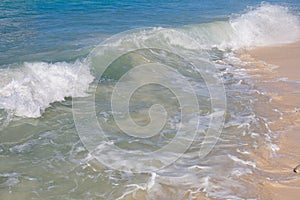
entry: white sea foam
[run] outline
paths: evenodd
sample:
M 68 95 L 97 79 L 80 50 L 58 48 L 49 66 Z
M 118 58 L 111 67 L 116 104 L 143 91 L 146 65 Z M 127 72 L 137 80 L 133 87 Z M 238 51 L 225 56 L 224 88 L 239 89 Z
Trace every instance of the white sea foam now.
M 93 80 L 93 76 L 89 72 L 87 64 L 79 61 L 72 64 L 63 62 L 50 64 L 45 62 L 25 63 L 20 67 L 14 68 L 1 69 L 0 74 L 1 83 L 0 84 L 0 108 L 12 113 L 16 116 L 33 118 L 40 117 L 46 108 L 49 107 L 51 103 L 58 101 L 63 101 L 67 97 L 78 97 L 86 95 L 85 92 L 90 84 Z M 77 73 L 80 68 L 80 74 Z M 76 82 L 76 88 L 75 85 L 75 80 Z
M 300 23 L 299 16 L 295 15 L 286 7 L 268 4 L 265 3 L 254 9 L 250 10 L 244 14 L 232 16 L 229 21 L 207 23 L 209 24 L 191 25 L 186 28 L 187 33 L 197 40 L 204 48 L 208 48 L 216 47 L 220 49 L 236 49 L 260 46 L 276 45 L 279 44 L 294 42 L 300 39 Z
M 290 10 L 286 7 L 264 3 L 259 7 L 248 12 L 236 18 L 230 20 L 230 23 L 235 33 L 232 45 L 236 47 L 241 47 L 262 46 L 293 42 L 300 39 L 300 23 L 299 16 L 294 15 Z

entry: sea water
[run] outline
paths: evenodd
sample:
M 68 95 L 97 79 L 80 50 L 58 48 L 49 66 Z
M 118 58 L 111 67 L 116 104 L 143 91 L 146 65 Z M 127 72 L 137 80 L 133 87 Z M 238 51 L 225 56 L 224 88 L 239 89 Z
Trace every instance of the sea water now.
M 201 193 L 216 199 L 257 199 L 258 186 L 266 177 L 261 173 L 252 155 L 261 146 L 266 146 L 271 152 L 278 148 L 271 143 L 276 134 L 268 130 L 267 119 L 255 113 L 254 103 L 263 99 L 243 67 L 243 63 L 237 56 L 238 50 L 262 46 L 275 45 L 297 41 L 300 37 L 299 2 L 295 1 L 185 1 L 146 2 L 132 1 L 0 1 L 0 8 L 0 148 L 0 199 L 192 199 Z

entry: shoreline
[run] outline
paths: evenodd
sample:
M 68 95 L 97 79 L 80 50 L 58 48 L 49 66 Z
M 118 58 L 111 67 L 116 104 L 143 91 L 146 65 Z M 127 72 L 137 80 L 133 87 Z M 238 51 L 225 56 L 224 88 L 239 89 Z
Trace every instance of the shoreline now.
M 267 180 L 259 186 L 259 193 L 258 195 L 260 199 L 272 199 L 277 200 L 285 199 L 290 200 L 299 199 L 300 193 L 300 169 L 297 173 L 293 172 L 293 168 L 300 164 L 300 78 L 300 41 L 294 43 L 284 45 L 268 47 L 259 47 L 246 52 L 248 58 L 255 61 L 262 62 L 270 68 L 275 67 L 270 73 L 262 73 L 258 82 L 258 87 L 263 91 L 271 94 L 271 99 L 268 105 L 257 105 L 257 112 L 273 119 L 270 128 L 273 132 L 279 133 L 278 141 L 276 145 L 280 148 L 276 152 L 276 156 L 269 156 L 270 152 L 263 148 L 259 150 L 259 155 L 255 155 L 258 161 L 258 165 L 266 172 L 278 178 Z M 269 106 L 276 109 L 280 115 L 278 116 L 270 116 L 270 112 L 267 112 L 264 106 Z M 284 81 L 268 81 L 276 79 Z

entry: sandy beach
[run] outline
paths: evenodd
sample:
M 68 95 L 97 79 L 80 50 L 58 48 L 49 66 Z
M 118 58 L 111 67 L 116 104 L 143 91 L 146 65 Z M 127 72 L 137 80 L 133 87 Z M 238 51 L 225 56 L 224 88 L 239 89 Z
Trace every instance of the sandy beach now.
M 274 69 L 271 74 L 265 73 L 260 77 L 261 81 L 258 81 L 258 87 L 271 96 L 270 105 L 257 105 L 257 109 L 260 114 L 270 117 L 265 108 L 271 107 L 280 114 L 274 116 L 273 122 L 270 126 L 271 130 L 279 133 L 278 143 L 276 144 L 279 148 L 274 157 L 266 149 L 261 148 L 259 155 L 256 155 L 258 161 L 258 166 L 262 168 L 267 174 L 269 173 L 271 178 L 267 179 L 260 187 L 260 199 L 271 199 L 280 200 L 284 199 L 289 200 L 295 200 L 299 199 L 300 193 L 300 171 L 297 173 L 293 172 L 293 168 L 300 163 L 300 117 L 299 113 L 300 103 L 300 41 L 292 44 L 270 47 L 263 47 L 254 49 L 248 52 L 255 61 L 263 61 L 267 65 L 271 64 L 273 66 L 278 68 Z M 275 79 L 284 81 L 264 81 L 267 80 L 273 80 Z

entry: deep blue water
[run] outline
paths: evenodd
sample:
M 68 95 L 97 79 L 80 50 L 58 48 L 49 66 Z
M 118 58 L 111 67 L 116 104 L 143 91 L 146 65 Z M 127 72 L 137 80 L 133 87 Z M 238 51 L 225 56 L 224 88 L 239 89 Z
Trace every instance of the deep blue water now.
M 68 1 L 58 0 L 1 0 L 0 5 L 0 65 L 26 61 L 66 61 L 73 60 L 81 56 L 85 56 L 91 49 L 95 45 L 112 34 L 139 27 L 155 27 L 159 26 L 166 27 L 178 27 L 183 25 L 222 20 L 226 19 L 234 13 L 244 13 L 248 6 L 257 6 L 262 1 L 258 0 L 214 0 L 162 1 L 100 1 L 92 0 L 86 1 L 72 0 Z M 291 5 L 300 5 L 300 1 L 294 0 L 282 1 L 278 0 L 268 1 L 272 3 Z

